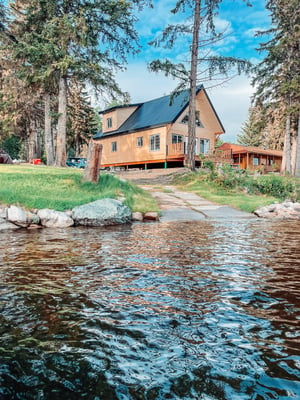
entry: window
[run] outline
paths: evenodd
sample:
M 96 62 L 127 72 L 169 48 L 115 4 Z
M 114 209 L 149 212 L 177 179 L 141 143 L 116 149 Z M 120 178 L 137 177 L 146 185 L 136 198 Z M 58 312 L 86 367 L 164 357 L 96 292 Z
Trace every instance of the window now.
M 160 150 L 160 136 L 159 134 L 157 135 L 151 135 L 150 138 L 150 151 L 153 151 Z
M 259 158 L 257 157 L 253 157 L 253 164 L 254 166 L 258 166 L 259 164 Z
M 203 154 L 207 154 L 209 153 L 210 145 L 210 140 L 206 139 L 200 139 L 200 153 Z
M 112 119 L 110 116 L 109 119 L 108 117 L 106 121 L 107 123 L 107 128 L 111 128 L 112 126 Z
M 137 147 L 143 147 L 143 137 L 137 137 L 136 143 Z
M 172 144 L 177 143 L 182 143 L 183 141 L 183 137 L 182 135 L 172 134 Z
M 111 145 L 111 150 L 112 152 L 116 152 L 117 150 L 117 142 L 112 142 Z
M 200 119 L 200 111 L 196 111 L 196 126 L 201 127 L 201 128 L 204 127 Z
M 203 128 L 204 127 L 200 119 L 200 111 L 196 111 L 195 113 L 196 121 L 196 126 Z M 186 124 L 188 123 L 189 118 L 189 114 L 186 114 L 182 120 L 181 123 Z

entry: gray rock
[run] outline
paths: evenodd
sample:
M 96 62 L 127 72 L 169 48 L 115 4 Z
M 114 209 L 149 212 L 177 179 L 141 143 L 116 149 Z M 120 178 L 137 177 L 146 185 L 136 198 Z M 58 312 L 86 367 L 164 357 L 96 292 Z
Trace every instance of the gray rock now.
M 5 219 L 6 219 L 7 215 L 7 207 L 1 206 L 0 207 L 0 218 Z
M 38 211 L 38 217 L 40 218 L 40 222 L 42 226 L 46 227 L 55 228 L 64 228 L 69 227 L 74 225 L 74 222 L 72 218 L 66 214 L 66 213 L 49 209 L 43 209 Z
M 15 230 L 20 228 L 16 225 L 7 221 L 6 219 L 0 218 L 0 231 L 7 230 Z
M 111 199 L 102 199 L 83 205 L 75 207 L 72 211 L 72 217 L 76 225 L 93 226 L 103 226 L 121 224 L 127 223 L 131 221 L 131 210 L 121 202 L 117 200 Z
M 11 206 L 7 208 L 7 221 L 12 223 L 20 227 L 24 227 L 25 228 L 31 225 L 32 224 L 37 224 L 39 223 L 39 219 L 37 215 L 23 209 L 19 207 L 12 205 Z
M 132 215 L 132 221 L 137 221 L 142 222 L 144 218 L 143 215 L 143 213 L 139 212 L 133 212 Z

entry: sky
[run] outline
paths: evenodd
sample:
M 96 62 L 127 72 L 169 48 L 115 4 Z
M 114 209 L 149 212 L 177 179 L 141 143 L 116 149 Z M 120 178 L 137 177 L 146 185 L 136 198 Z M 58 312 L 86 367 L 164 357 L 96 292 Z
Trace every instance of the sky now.
M 163 73 L 153 73 L 148 70 L 148 64 L 155 59 L 163 59 L 168 58 L 173 61 L 184 62 L 187 58 L 188 43 L 182 39 L 178 40 L 172 49 L 158 48 L 149 45 L 149 42 L 155 38 L 170 23 L 184 22 L 189 15 L 189 13 L 174 16 L 170 11 L 174 6 L 177 0 L 154 0 L 154 9 L 144 8 L 138 15 L 139 20 L 136 27 L 140 37 L 141 47 L 139 54 L 128 58 L 127 70 L 117 73 L 116 78 L 122 90 L 129 93 L 132 103 L 148 101 L 171 93 L 178 83 L 171 78 L 165 77 Z M 223 0 L 218 13 L 215 18 L 215 24 L 218 30 L 226 30 L 226 37 L 213 48 L 214 54 L 225 56 L 232 56 L 246 59 L 257 65 L 264 55 L 256 50 L 259 46 L 259 42 L 266 40 L 254 36 L 255 32 L 267 29 L 270 23 L 268 14 L 264 7 L 264 0 L 250 0 L 253 7 L 248 7 L 244 0 Z M 210 88 L 211 83 L 205 81 L 204 85 L 219 117 L 222 122 L 226 132 L 222 137 L 223 141 L 234 143 L 244 123 L 247 119 L 252 94 L 254 90 L 251 84 L 251 77 L 240 75 L 221 85 Z

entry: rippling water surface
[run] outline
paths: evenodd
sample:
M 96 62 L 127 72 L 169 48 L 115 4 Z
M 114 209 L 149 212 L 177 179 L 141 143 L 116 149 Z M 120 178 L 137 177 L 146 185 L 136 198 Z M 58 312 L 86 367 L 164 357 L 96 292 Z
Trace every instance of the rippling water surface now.
M 300 399 L 300 337 L 299 332 L 300 262 L 300 224 L 296 222 L 276 223 L 258 220 L 212 222 L 135 224 L 131 226 L 106 229 L 76 228 L 63 231 L 48 229 L 34 231 L 0 232 L 0 399 L 99 400 L 122 399 L 226 399 L 231 400 Z

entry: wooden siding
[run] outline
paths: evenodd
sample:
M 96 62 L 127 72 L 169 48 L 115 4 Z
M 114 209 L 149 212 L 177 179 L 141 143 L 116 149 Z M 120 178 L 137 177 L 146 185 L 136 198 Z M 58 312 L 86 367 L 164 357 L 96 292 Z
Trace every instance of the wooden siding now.
M 166 159 L 166 127 L 157 128 L 121 135 L 114 135 L 106 137 L 105 136 L 100 140 L 103 147 L 101 165 L 128 164 L 134 163 L 155 162 L 155 161 L 159 162 Z M 150 151 L 150 136 L 160 134 L 160 150 Z M 143 137 L 143 147 L 137 147 L 137 137 Z M 111 152 L 111 142 L 117 142 L 117 152 Z
M 119 128 L 129 117 L 137 108 L 137 106 L 132 106 L 128 107 L 122 107 L 115 109 L 114 109 L 103 114 L 103 126 L 102 128 L 104 133 L 113 131 L 119 129 Z M 107 128 L 107 118 L 111 118 L 112 122 L 112 126 L 109 128 Z

